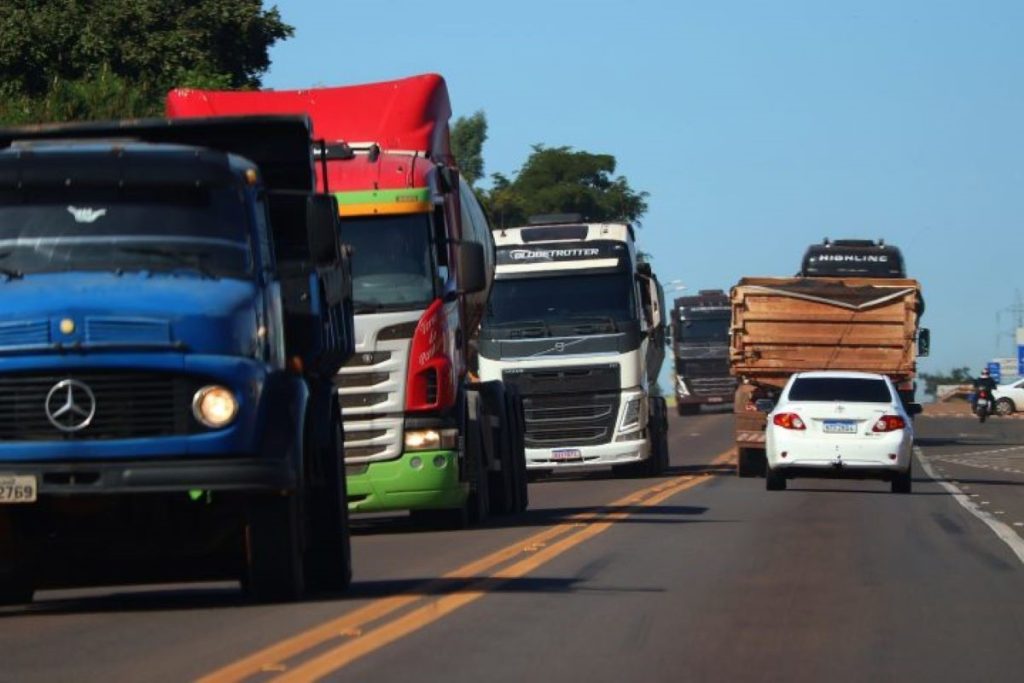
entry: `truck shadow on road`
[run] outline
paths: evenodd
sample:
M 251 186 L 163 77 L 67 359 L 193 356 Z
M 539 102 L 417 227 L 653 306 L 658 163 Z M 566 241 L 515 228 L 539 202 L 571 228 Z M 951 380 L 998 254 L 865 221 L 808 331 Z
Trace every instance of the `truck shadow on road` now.
M 511 578 L 472 577 L 468 578 L 411 578 L 371 581 L 354 581 L 348 591 L 337 593 L 320 593 L 311 595 L 294 605 L 322 602 L 345 602 L 405 595 L 433 597 L 469 592 L 500 593 L 564 594 L 583 592 L 606 593 L 663 593 L 666 588 L 643 586 L 584 585 L 595 579 L 591 576 L 555 577 L 525 577 Z M 42 599 L 25 607 L 0 609 L 0 619 L 32 617 L 51 617 L 60 615 L 165 612 L 206 609 L 268 608 L 251 602 L 239 588 L 228 586 L 213 588 L 148 589 L 144 587 L 109 594 L 57 599 Z

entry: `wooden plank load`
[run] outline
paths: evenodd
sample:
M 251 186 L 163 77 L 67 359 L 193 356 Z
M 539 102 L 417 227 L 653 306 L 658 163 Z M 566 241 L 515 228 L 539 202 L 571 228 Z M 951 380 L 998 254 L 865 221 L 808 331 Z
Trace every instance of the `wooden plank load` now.
M 793 372 L 831 370 L 874 372 L 889 375 L 906 401 L 912 401 L 917 354 L 918 323 L 925 306 L 918 281 L 899 278 L 742 278 L 730 293 L 732 311 L 730 353 L 730 371 L 740 382 L 735 398 L 737 469 L 739 476 L 752 476 L 763 472 L 765 415 L 756 408 L 757 399 L 775 398 Z
M 793 372 L 830 369 L 885 373 L 898 383 L 911 379 L 915 373 L 917 328 L 923 302 L 918 281 L 910 279 L 880 279 L 744 278 L 731 291 L 732 318 L 730 358 L 732 374 L 747 381 L 781 388 Z

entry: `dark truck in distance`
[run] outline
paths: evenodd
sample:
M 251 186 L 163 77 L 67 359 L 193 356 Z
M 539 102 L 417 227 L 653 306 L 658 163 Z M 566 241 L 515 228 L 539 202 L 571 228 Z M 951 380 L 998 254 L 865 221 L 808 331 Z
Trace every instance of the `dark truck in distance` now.
M 729 296 L 723 290 L 700 290 L 697 295 L 676 298 L 671 312 L 673 353 L 675 360 L 675 385 L 676 409 L 679 416 L 697 414 L 701 405 L 732 404 L 737 382 L 730 372 L 729 359 L 729 341 L 731 310 Z
M 874 278 L 906 278 L 905 263 L 901 252 L 896 246 L 888 245 L 883 240 L 849 239 L 831 240 L 827 238 L 820 244 L 811 245 L 805 252 L 798 277 L 851 277 Z
M 300 116 L 181 121 L 154 120 L 34 127 L 0 130 L 0 386 L 0 604 L 28 602 L 37 588 L 101 583 L 238 578 L 258 601 L 299 598 L 307 585 L 334 590 L 345 588 L 351 577 L 340 410 L 331 380 L 354 348 L 349 264 L 338 234 L 336 201 L 316 193 L 309 123 Z

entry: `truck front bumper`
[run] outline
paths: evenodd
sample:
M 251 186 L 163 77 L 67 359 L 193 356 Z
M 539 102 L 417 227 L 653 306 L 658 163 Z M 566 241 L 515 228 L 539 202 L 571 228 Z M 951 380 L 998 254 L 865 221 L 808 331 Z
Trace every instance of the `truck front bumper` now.
M 646 460 L 650 453 L 650 445 L 647 438 L 617 442 L 593 446 L 549 448 L 526 448 L 526 469 L 559 471 L 602 466 L 622 465 Z
M 349 511 L 355 513 L 458 508 L 464 505 L 468 491 L 468 484 L 459 480 L 458 450 L 438 450 L 403 453 L 398 459 L 364 464 L 347 464 L 347 482 Z
M 156 460 L 134 460 L 110 462 L 53 463 L 31 462 L 0 462 L 0 475 L 35 476 L 39 495 L 105 495 L 199 490 L 220 491 L 291 491 L 297 487 L 298 477 L 291 463 L 283 459 L 255 458 L 248 457 L 228 458 L 227 457 L 181 460 L 164 459 Z

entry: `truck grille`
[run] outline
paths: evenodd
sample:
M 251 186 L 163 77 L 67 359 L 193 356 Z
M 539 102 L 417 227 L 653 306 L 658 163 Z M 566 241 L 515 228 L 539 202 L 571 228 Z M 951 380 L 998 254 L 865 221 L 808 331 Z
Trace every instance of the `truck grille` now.
M 193 423 L 189 413 L 190 401 L 199 384 L 198 380 L 169 374 L 146 372 L 75 371 L 67 373 L 0 375 L 0 441 L 43 441 L 135 438 L 187 434 Z M 76 431 L 61 431 L 47 417 L 47 397 L 59 383 L 72 378 L 89 388 L 95 399 L 95 412 L 92 420 L 87 426 Z M 54 395 L 49 404 L 59 407 L 61 397 Z
M 619 364 L 607 364 L 591 366 L 574 366 L 559 368 L 549 368 L 525 370 L 507 370 L 503 372 L 503 383 L 516 385 L 523 396 L 549 394 L 618 392 L 620 383 Z
M 614 432 L 619 405 L 619 393 L 599 394 L 570 394 L 523 397 L 526 429 L 525 442 L 527 447 L 544 448 L 596 445 L 610 442 Z

